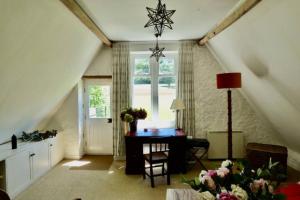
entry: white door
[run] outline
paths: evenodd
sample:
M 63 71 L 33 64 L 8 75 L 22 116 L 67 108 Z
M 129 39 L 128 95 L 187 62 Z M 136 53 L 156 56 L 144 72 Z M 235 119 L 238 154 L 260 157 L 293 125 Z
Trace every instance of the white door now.
M 85 150 L 87 154 L 102 155 L 113 155 L 113 131 L 111 115 L 112 115 L 111 103 L 112 87 L 112 79 L 86 79 L 85 82 L 85 120 L 85 141 L 86 143 Z

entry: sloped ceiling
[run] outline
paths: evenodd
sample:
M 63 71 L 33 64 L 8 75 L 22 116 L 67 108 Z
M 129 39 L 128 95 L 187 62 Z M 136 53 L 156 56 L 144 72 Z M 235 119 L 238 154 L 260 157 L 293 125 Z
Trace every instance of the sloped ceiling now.
M 260 3 L 248 13 L 235 23 L 209 42 L 208 46 L 222 64 L 227 71 L 238 71 L 242 72 L 243 80 L 243 91 L 252 104 L 265 115 L 279 133 L 284 143 L 290 148 L 291 152 L 297 152 L 300 156 L 300 78 L 300 38 L 299 40 L 300 30 L 299 22 L 300 16 L 300 0 L 265 0 Z
M 152 28 L 143 28 L 143 27 L 149 19 L 147 16 L 146 6 L 148 7 L 155 8 L 157 4 L 158 0 L 80 0 L 76 0 L 87 13 L 100 28 L 111 40 L 118 41 L 152 41 L 154 38 L 153 34 L 154 32 Z M 195 39 L 200 38 L 207 32 L 231 10 L 238 1 L 239 0 L 162 0 L 161 2 L 166 5 L 166 9 L 176 10 L 175 14 L 171 17 L 174 22 L 173 31 L 166 29 L 161 39 L 164 40 L 172 40 Z
M 12 134 L 19 134 L 23 131 L 28 131 L 38 127 L 54 113 L 59 104 L 78 81 L 88 66 L 97 50 L 101 44 L 97 38 L 58 0 L 45 1 L 35 0 L 28 0 L 24 1 L 14 0 L 1 0 L 0 13 L 0 83 L 1 90 L 0 97 L 0 143 L 9 140 Z

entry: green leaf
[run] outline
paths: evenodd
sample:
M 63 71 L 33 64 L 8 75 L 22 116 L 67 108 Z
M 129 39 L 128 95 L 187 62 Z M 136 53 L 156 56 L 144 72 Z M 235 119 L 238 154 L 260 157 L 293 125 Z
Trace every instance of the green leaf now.
M 279 162 L 272 163 L 272 159 L 270 156 L 269 164 L 268 168 L 271 169 L 279 164 Z
M 287 199 L 285 195 L 283 194 L 276 194 L 275 196 L 274 194 L 274 199 L 277 200 L 283 200 Z
M 257 175 L 260 176 L 262 172 L 262 170 L 263 169 L 259 168 L 257 170 Z
M 196 178 L 194 179 L 195 183 L 197 186 L 201 184 L 201 183 L 198 177 L 194 177 Z

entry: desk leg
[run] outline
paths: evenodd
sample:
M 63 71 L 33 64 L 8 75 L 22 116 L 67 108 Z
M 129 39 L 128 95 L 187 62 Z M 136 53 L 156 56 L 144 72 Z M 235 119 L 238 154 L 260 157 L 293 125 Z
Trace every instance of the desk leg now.
M 138 138 L 131 137 L 127 137 L 125 138 L 126 152 L 126 164 L 125 173 L 128 174 L 143 174 L 144 170 L 143 148 L 143 146 L 142 142 L 138 140 Z

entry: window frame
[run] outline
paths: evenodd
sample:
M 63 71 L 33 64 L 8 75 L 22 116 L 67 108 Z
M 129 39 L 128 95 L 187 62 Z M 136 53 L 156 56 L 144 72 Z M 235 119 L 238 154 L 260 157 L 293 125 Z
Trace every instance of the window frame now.
M 170 121 L 164 120 L 159 120 L 159 79 L 163 77 L 175 77 L 175 82 L 176 88 L 175 97 L 177 97 L 177 93 L 178 67 L 178 51 L 168 51 L 164 52 L 165 58 L 169 58 L 174 59 L 174 73 L 166 74 L 159 74 L 159 64 L 154 57 L 150 58 L 149 60 L 150 74 L 135 74 L 135 58 L 149 58 L 152 52 L 146 51 L 138 51 L 136 52 L 131 52 L 130 55 L 130 93 L 132 94 L 130 99 L 130 103 L 132 106 L 134 94 L 133 96 L 134 77 L 147 77 L 151 79 L 151 105 L 152 119 L 146 120 L 142 128 L 147 128 L 151 127 L 156 128 L 171 128 L 175 126 L 175 112 L 174 115 L 174 120 Z M 153 127 L 157 125 L 157 123 L 159 127 Z

